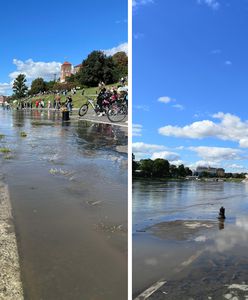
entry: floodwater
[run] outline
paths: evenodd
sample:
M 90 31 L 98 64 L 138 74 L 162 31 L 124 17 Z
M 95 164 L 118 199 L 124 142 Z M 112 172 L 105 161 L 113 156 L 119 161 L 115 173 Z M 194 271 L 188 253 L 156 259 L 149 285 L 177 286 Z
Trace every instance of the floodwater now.
M 162 280 L 167 282 L 159 290 L 149 297 L 149 299 L 230 299 L 248 299 L 248 276 L 247 272 L 248 260 L 248 183 L 222 182 L 176 181 L 163 182 L 159 181 L 135 180 L 133 184 L 133 292 L 134 298 L 158 281 Z M 224 222 L 217 219 L 220 206 L 226 207 L 226 218 Z
M 18 249 L 20 257 L 21 275 L 26 299 L 83 299 L 96 300 L 127 299 L 127 154 L 118 152 L 118 148 L 123 148 L 127 143 L 127 133 L 118 127 L 106 124 L 99 124 L 76 120 L 62 123 L 60 113 L 52 112 L 4 111 L 0 110 L 0 133 L 6 136 L 0 140 L 1 147 L 9 148 L 12 152 L 0 154 L 0 165 L 4 175 L 4 181 L 8 184 L 16 229 Z M 26 137 L 21 137 L 21 132 L 26 132 Z

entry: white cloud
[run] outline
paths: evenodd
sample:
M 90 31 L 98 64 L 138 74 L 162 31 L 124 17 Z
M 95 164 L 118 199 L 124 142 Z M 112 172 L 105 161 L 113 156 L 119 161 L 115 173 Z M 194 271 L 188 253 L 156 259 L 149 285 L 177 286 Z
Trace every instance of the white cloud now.
M 225 61 L 225 65 L 229 66 L 233 64 L 232 63 L 230 60 L 226 60 L 228 61 Z
M 179 154 L 178 154 L 174 152 L 164 151 L 160 151 L 162 152 L 154 152 L 151 157 L 151 159 L 154 159 L 152 160 L 159 158 L 166 159 L 170 161 L 178 161 L 180 157 Z
M 0 83 L 0 95 L 9 95 L 11 93 L 12 85 L 11 83 Z
M 227 168 L 233 170 L 238 170 L 243 172 L 247 172 L 247 170 L 248 168 L 245 166 L 238 164 L 229 164 L 231 165 L 226 165 Z
M 132 0 L 132 6 L 135 7 L 142 5 L 145 5 L 154 3 L 154 1 L 152 0 Z
M 132 127 L 132 135 L 135 136 L 141 136 L 142 134 L 141 135 L 142 129 L 142 125 L 138 124 L 133 124 Z
M 162 96 L 158 98 L 158 101 L 166 104 L 172 102 L 176 101 L 175 100 L 167 96 Z
M 14 59 L 12 64 L 16 65 L 17 70 L 9 74 L 9 76 L 12 80 L 16 78 L 21 73 L 26 75 L 27 79 L 32 80 L 38 77 L 42 77 L 46 80 L 51 80 L 54 74 L 58 74 L 60 73 L 61 63 L 59 62 L 35 62 L 31 59 L 24 61 L 16 59 Z
M 167 147 L 163 145 L 151 144 L 147 144 L 143 142 L 136 142 L 132 144 L 132 151 L 135 155 L 136 159 L 139 160 L 145 158 L 150 158 L 152 159 L 161 158 L 169 160 L 171 163 L 176 164 L 180 164 L 183 162 L 180 160 L 180 156 L 179 154 L 172 151 L 168 151 Z
M 146 153 L 153 153 L 155 151 L 160 151 L 165 150 L 168 148 L 163 145 L 149 144 L 148 144 L 141 142 L 136 142 L 132 144 L 132 151 L 135 153 L 139 152 Z
M 134 33 L 133 36 L 133 38 L 137 40 L 138 39 L 140 39 L 144 37 L 144 34 L 142 33 Z
M 220 119 L 220 123 L 216 123 L 210 120 L 206 120 L 198 121 L 183 127 L 169 125 L 159 128 L 159 133 L 166 136 L 171 136 L 184 138 L 199 139 L 212 137 L 217 138 L 222 140 L 226 140 L 239 142 L 240 147 L 248 148 L 248 121 L 241 121 L 239 117 L 228 113 L 219 112 L 219 113 L 213 115 L 212 118 Z
M 215 55 L 220 54 L 223 52 L 219 49 L 215 49 L 211 51 L 211 54 Z
M 210 8 L 214 10 L 218 10 L 220 6 L 220 3 L 218 1 L 214 0 L 198 0 L 197 3 L 200 4 L 204 4 L 208 6 Z
M 105 50 L 101 50 L 108 56 L 111 56 L 118 52 L 126 52 L 124 53 L 128 54 L 128 43 L 126 42 L 127 43 L 123 43 L 117 46 L 110 49 Z
M 184 106 L 180 104 L 177 104 L 173 105 L 173 107 L 179 109 L 180 110 L 184 110 Z
M 238 160 L 247 159 L 247 156 L 244 156 L 243 151 L 239 149 L 229 148 L 219 147 L 215 147 L 199 146 L 197 147 L 189 147 L 189 150 L 196 152 L 198 156 L 202 158 L 205 161 L 213 163 L 216 163 L 227 160 Z
M 135 105 L 132 107 L 139 110 L 148 111 L 150 110 L 149 106 L 145 105 Z

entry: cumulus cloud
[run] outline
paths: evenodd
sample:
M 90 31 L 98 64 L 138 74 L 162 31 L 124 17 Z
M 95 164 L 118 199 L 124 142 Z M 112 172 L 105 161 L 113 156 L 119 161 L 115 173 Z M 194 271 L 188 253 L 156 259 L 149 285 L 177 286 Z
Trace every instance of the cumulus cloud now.
M 10 92 L 12 88 L 12 84 L 10 83 L 0 83 L 0 95 L 8 95 Z
M 111 56 L 118 52 L 126 52 L 124 53 L 128 54 L 128 43 L 126 42 L 127 43 L 123 43 L 117 46 L 110 49 L 104 50 L 103 51 L 107 56 Z
M 136 142 L 132 144 L 132 152 L 134 153 L 137 160 L 145 158 L 150 158 L 152 159 L 161 158 L 169 160 L 172 163 L 177 165 L 182 163 L 181 159 L 180 161 L 180 156 L 177 152 L 169 151 L 167 147 L 163 145 L 151 144 L 147 144 L 143 142 Z
M 205 162 L 212 162 L 210 163 L 216 162 L 216 163 L 220 162 L 224 160 L 238 160 L 247 159 L 247 156 L 244 156 L 243 151 L 239 149 L 229 148 L 219 147 L 215 147 L 200 146 L 196 147 L 189 147 L 189 150 L 196 152 L 198 156 L 202 158 Z
M 135 136 L 141 136 L 142 134 L 141 135 L 142 131 L 142 125 L 138 124 L 133 124 L 132 127 L 132 135 Z
M 154 3 L 154 0 L 132 0 L 132 6 L 135 7 L 142 5 L 145 5 Z
M 35 62 L 31 59 L 24 61 L 16 59 L 14 59 L 12 64 L 16 65 L 17 70 L 9 74 L 10 79 L 14 79 L 21 73 L 26 75 L 27 79 L 32 80 L 38 77 L 42 77 L 46 80 L 51 80 L 51 79 L 54 74 L 59 74 L 60 72 L 61 64 L 62 63 L 53 61 L 54 62 Z
M 133 105 L 133 109 L 134 108 L 139 110 L 148 111 L 150 110 L 149 106 L 145 105 Z
M 221 54 L 222 53 L 221 49 L 213 49 L 210 53 L 214 55 Z
M 175 101 L 175 100 L 167 96 L 162 96 L 158 98 L 158 101 L 166 104 L 171 102 Z
M 200 139 L 212 137 L 217 138 L 222 140 L 226 140 L 239 142 L 240 147 L 248 148 L 248 121 L 242 121 L 238 116 L 227 113 L 220 112 L 212 116 L 212 117 L 221 121 L 219 123 L 208 120 L 204 120 L 195 122 L 189 125 L 182 127 L 169 125 L 162 127 L 158 130 L 161 135 L 179 137 L 183 138 Z
M 184 110 L 184 106 L 180 104 L 177 104 L 173 105 L 173 107 L 179 109 L 180 110 Z
M 214 0 L 197 0 L 197 3 L 200 4 L 204 4 L 208 6 L 210 8 L 214 10 L 218 10 L 220 6 L 220 3 L 218 1 Z
M 143 142 L 136 142 L 132 144 L 132 151 L 135 153 L 139 152 L 146 153 L 153 153 L 155 151 L 161 151 L 166 149 L 168 148 L 163 145 L 149 144 L 147 144 Z
M 225 61 L 225 63 L 226 66 L 231 66 L 232 64 L 233 63 L 229 60 Z
M 151 157 L 151 159 L 154 159 L 152 160 L 159 158 L 166 159 L 170 161 L 178 161 L 180 157 L 178 153 L 166 151 L 162 151 L 160 152 L 154 152 Z

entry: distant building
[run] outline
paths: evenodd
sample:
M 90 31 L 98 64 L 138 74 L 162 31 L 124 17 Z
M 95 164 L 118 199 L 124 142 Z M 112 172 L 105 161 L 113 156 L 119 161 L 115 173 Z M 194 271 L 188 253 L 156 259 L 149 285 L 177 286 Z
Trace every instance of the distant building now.
M 5 96 L 0 95 L 0 104 L 3 104 L 6 100 L 7 97 Z
M 66 81 L 66 77 L 70 77 L 72 73 L 72 64 L 68 62 L 64 62 L 61 67 L 60 82 L 62 83 Z
M 79 71 L 82 66 L 82 64 L 77 64 L 79 65 L 74 66 L 74 74 L 75 74 Z
M 202 174 L 203 173 L 207 173 L 212 176 L 223 177 L 224 177 L 225 173 L 225 170 L 222 168 L 215 168 L 208 166 L 210 167 L 206 167 L 201 166 L 197 167 L 196 172 L 200 177 Z

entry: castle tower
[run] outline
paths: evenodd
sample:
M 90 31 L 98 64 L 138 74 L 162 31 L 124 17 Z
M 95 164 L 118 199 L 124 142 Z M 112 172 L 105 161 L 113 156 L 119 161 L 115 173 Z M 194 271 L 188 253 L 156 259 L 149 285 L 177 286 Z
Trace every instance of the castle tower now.
M 72 67 L 71 63 L 67 62 L 64 62 L 61 67 L 60 81 L 61 83 L 65 82 L 66 77 L 70 77 L 72 73 Z

